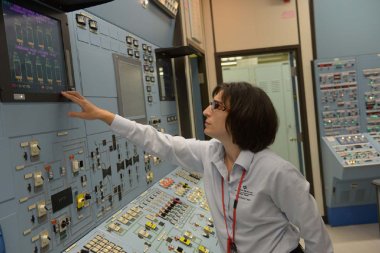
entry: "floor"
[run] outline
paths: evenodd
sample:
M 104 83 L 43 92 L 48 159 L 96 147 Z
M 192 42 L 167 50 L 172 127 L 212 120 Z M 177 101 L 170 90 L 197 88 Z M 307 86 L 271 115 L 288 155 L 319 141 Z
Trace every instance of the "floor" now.
M 376 223 L 374 224 L 355 225 L 349 226 L 333 227 L 327 226 L 327 229 L 333 242 L 334 249 L 334 253 L 380 253 L 380 237 L 379 224 Z

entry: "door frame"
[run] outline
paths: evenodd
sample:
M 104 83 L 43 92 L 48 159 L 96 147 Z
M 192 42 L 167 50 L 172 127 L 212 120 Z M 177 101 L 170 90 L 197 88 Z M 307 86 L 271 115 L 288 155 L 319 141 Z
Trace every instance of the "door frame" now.
M 312 168 L 311 161 L 311 149 L 309 140 L 309 136 L 306 107 L 305 88 L 304 82 L 301 49 L 299 45 L 290 45 L 288 46 L 276 47 L 256 49 L 244 50 L 221 52 L 215 53 L 215 64 L 217 80 L 217 83 L 222 83 L 223 81 L 221 62 L 221 58 L 227 57 L 257 55 L 273 53 L 295 52 L 296 68 L 296 74 L 298 82 L 298 86 L 300 118 L 302 135 L 301 137 L 302 139 L 303 155 L 305 170 L 306 178 L 310 184 L 310 193 L 314 196 L 314 188 Z

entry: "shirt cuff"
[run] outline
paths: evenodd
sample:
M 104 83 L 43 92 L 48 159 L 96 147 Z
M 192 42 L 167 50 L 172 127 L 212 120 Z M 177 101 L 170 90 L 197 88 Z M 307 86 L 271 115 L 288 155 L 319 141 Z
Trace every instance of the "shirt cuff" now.
M 131 133 L 133 129 L 134 131 L 135 126 L 135 122 L 122 117 L 121 116 L 116 114 L 115 117 L 110 126 L 111 130 L 117 133 L 126 137 L 128 136 L 128 133 Z

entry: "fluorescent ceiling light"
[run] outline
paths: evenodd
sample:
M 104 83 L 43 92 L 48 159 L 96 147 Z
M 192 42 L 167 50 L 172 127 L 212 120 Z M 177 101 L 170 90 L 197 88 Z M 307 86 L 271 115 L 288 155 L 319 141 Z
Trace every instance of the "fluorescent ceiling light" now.
M 235 62 L 225 62 L 221 63 L 222 66 L 226 66 L 237 65 L 237 63 Z

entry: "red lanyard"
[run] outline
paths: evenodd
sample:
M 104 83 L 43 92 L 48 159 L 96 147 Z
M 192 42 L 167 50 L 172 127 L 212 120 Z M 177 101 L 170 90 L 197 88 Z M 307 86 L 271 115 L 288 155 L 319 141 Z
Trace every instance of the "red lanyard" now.
M 221 177 L 222 181 L 222 201 L 224 216 L 225 223 L 228 237 L 227 244 L 227 252 L 230 253 L 231 251 L 231 249 L 233 246 L 235 251 L 236 249 L 236 247 L 234 239 L 235 237 L 236 216 L 236 210 L 238 202 L 240 190 L 241 190 L 242 183 L 246 172 L 244 168 L 242 174 L 242 175 L 239 183 L 235 199 L 233 207 L 234 208 L 233 213 L 233 223 L 232 227 L 233 231 L 233 235 L 231 239 L 230 235 L 228 231 L 227 220 L 227 218 L 225 209 L 224 196 L 224 181 L 223 177 Z

